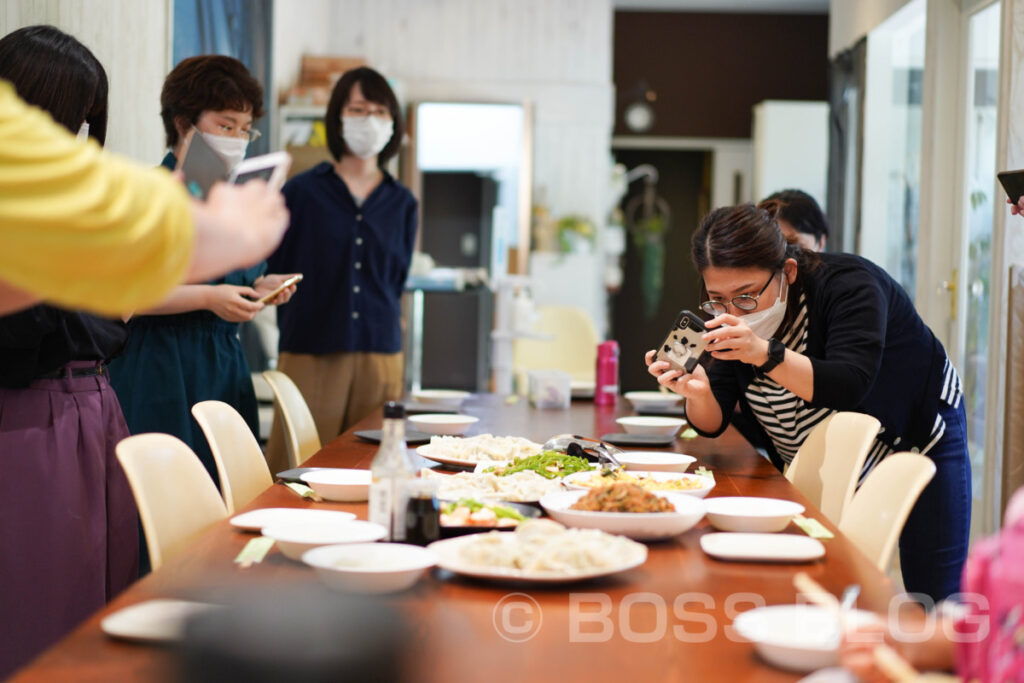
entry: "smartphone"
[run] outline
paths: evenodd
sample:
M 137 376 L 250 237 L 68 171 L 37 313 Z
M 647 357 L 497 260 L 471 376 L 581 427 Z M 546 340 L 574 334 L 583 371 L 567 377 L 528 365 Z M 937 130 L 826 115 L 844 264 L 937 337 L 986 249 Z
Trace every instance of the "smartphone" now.
M 1024 170 L 1016 170 L 1014 171 L 1004 171 L 997 173 L 997 177 L 1004 188 L 1013 204 L 1017 204 L 1024 192 Z
M 302 281 L 304 275 L 298 274 L 287 279 L 277 288 L 260 299 L 259 300 L 260 303 L 267 304 L 288 287 Z
M 281 151 L 246 159 L 241 162 L 232 170 L 228 179 L 232 183 L 241 184 L 253 179 L 258 178 L 265 180 L 272 189 L 279 190 L 283 185 L 292 161 L 291 155 L 287 152 Z
M 707 343 L 701 337 L 708 330 L 699 316 L 687 310 L 682 310 L 678 315 L 666 338 L 658 348 L 656 355 L 656 360 L 668 362 L 673 368 L 691 374 L 698 363 L 705 364 L 710 355 L 706 351 Z
M 191 195 L 204 200 L 212 187 L 217 182 L 226 181 L 229 176 L 229 170 L 226 162 L 205 140 L 202 135 L 194 131 L 186 140 L 183 156 L 179 161 L 177 169 L 183 173 L 185 186 Z

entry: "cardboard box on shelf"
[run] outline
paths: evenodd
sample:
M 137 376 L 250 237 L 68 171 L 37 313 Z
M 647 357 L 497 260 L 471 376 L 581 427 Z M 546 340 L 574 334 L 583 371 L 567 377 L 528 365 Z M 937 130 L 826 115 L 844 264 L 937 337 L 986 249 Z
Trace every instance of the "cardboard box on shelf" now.
M 319 86 L 331 88 L 339 77 L 348 70 L 367 65 L 362 57 L 346 56 L 326 56 L 304 55 L 301 62 L 301 71 L 299 85 L 308 86 Z

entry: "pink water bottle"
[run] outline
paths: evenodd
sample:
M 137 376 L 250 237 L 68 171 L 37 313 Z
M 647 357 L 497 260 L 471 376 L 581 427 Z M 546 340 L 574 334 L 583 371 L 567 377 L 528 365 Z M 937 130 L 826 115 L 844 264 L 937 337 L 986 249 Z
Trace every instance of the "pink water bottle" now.
M 597 352 L 594 403 L 598 405 L 616 405 L 619 390 L 618 373 L 619 351 L 617 341 L 609 340 L 598 345 Z

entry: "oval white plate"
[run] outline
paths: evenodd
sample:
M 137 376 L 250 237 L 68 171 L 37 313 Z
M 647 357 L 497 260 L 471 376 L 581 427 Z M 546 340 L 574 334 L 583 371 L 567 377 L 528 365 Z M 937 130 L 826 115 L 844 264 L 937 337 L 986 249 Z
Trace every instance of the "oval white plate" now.
M 458 390 L 436 389 L 425 389 L 412 392 L 412 397 L 416 402 L 448 407 L 455 408 L 460 407 L 465 400 L 469 398 L 471 394 L 469 392 Z
M 129 606 L 108 615 L 101 620 L 100 627 L 103 632 L 112 637 L 120 639 L 152 643 L 165 643 L 181 640 L 186 620 L 193 615 L 212 609 L 218 609 L 218 606 L 206 603 L 169 599 L 154 599 Z
M 683 398 L 678 394 L 656 391 L 632 391 L 624 393 L 624 397 L 637 409 L 642 407 L 659 406 L 669 407 L 679 402 Z
M 478 417 L 461 414 L 435 413 L 427 413 L 418 415 L 411 415 L 407 419 L 416 429 L 433 435 L 462 435 L 474 424 L 479 421 Z
M 791 534 L 753 533 L 710 533 L 701 537 L 700 541 L 703 551 L 714 558 L 725 560 L 759 562 L 807 562 L 819 559 L 825 555 L 825 547 L 820 541 L 806 536 Z
M 427 548 L 436 554 L 438 559 L 437 566 L 457 574 L 501 581 L 548 583 L 564 583 L 577 581 L 620 573 L 644 564 L 647 557 L 647 548 L 640 543 L 636 543 L 631 552 L 620 558 L 620 562 L 613 566 L 572 573 L 524 570 L 499 567 L 489 567 L 468 563 L 459 556 L 463 545 L 474 542 L 478 535 L 468 535 L 431 543 Z
M 615 421 L 629 434 L 668 436 L 675 436 L 686 424 L 686 420 L 680 418 L 653 416 L 627 416 L 618 418 Z
M 265 527 L 296 523 L 306 523 L 313 524 L 327 522 L 338 522 L 352 520 L 357 516 L 349 512 L 302 508 L 263 508 L 240 514 L 231 518 L 230 522 L 232 526 L 245 531 L 260 531 Z
M 605 533 L 623 535 L 638 540 L 656 540 L 670 538 L 689 530 L 703 518 L 705 502 L 700 499 L 675 492 L 655 492 L 658 496 L 668 500 L 677 508 L 675 512 L 640 513 L 587 511 L 570 509 L 587 491 L 550 492 L 541 498 L 540 504 L 554 520 L 568 527 L 599 529 Z

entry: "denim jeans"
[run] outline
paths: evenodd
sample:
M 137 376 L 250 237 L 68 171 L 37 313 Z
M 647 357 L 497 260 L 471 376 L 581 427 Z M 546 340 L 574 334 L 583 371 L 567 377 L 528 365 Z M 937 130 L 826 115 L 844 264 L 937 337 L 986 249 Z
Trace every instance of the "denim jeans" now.
M 922 493 L 907 520 L 899 541 L 900 556 L 903 579 L 907 592 L 926 594 L 937 602 L 959 591 L 962 570 L 967 556 L 970 528 L 972 489 L 970 464 L 966 434 L 966 418 L 964 404 L 962 399 L 959 408 L 954 408 L 941 402 L 939 412 L 947 425 L 944 434 L 928 454 L 936 466 L 935 476 Z

